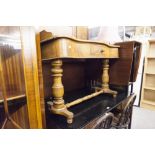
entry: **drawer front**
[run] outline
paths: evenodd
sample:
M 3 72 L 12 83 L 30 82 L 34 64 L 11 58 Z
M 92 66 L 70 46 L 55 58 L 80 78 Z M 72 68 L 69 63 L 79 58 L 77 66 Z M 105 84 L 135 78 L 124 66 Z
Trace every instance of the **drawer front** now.
M 65 58 L 118 58 L 118 48 L 112 47 L 111 47 L 104 45 L 88 43 L 75 42 L 71 40 L 70 40 L 60 39 L 62 40 L 57 40 L 50 44 L 44 45 L 44 47 L 42 47 L 42 58 L 45 59 L 58 58 L 56 57 Z
M 101 45 L 91 45 L 90 54 L 91 56 L 98 57 L 108 57 L 109 55 L 109 48 L 105 46 Z

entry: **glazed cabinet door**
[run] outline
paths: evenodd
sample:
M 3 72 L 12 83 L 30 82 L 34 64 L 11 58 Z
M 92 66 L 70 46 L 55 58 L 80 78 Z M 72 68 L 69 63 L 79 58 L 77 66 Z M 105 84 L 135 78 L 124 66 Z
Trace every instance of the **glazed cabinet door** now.
M 43 128 L 42 118 L 40 105 L 39 84 L 38 73 L 37 54 L 35 32 L 33 28 L 31 27 L 6 26 L 5 26 L 1 26 L 0 29 L 0 81 L 0 127 L 3 128 Z

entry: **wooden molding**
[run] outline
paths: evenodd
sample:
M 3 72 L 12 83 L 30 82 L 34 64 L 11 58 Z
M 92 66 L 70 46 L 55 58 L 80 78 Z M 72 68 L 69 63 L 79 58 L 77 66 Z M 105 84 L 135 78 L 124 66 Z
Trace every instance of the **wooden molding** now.
M 26 92 L 27 102 L 28 110 L 28 114 L 29 118 L 30 128 L 43 128 L 42 123 L 41 105 L 40 101 L 39 80 L 38 73 L 37 54 L 36 46 L 35 33 L 35 29 L 34 31 L 33 27 L 20 27 L 21 34 L 22 48 L 23 59 L 24 67 L 25 82 Z

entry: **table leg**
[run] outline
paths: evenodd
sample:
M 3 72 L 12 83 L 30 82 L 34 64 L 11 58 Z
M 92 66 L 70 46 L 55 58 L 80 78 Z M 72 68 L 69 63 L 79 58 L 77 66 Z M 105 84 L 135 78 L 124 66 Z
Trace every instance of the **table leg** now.
M 62 75 L 63 71 L 62 66 L 62 60 L 56 59 L 58 60 L 53 60 L 51 66 L 52 64 L 52 69 L 51 69 L 53 80 L 52 91 L 53 101 L 53 105 L 51 107 L 51 111 L 55 114 L 57 114 L 65 116 L 67 119 L 67 123 L 72 123 L 73 119 L 73 113 L 68 110 L 64 103 L 63 97 L 64 93 L 64 88 L 62 82 Z
M 109 85 L 109 72 L 108 74 L 109 68 L 109 59 L 104 59 L 103 62 L 103 66 L 102 81 L 102 88 L 105 94 L 106 93 L 114 95 L 112 96 L 115 97 L 116 97 L 117 93 L 117 91 L 110 90 Z

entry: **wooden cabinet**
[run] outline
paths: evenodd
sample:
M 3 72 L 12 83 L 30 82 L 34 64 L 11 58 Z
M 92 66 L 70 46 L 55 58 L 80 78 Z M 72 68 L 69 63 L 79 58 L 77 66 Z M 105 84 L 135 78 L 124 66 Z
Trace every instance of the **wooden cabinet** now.
M 40 34 L 36 31 L 34 27 L 22 27 L 16 26 L 14 27 L 10 26 L 0 27 L 0 59 L 1 57 L 0 68 L 0 100 L 0 127 L 9 128 L 17 128 L 10 120 L 11 119 L 19 126 L 22 128 L 46 128 L 45 113 L 44 96 L 44 92 L 46 96 L 46 92 L 44 90 L 42 72 L 42 64 L 40 46 Z M 64 29 L 61 27 L 47 27 L 57 34 L 61 34 L 63 30 L 64 35 L 78 37 L 76 38 L 87 39 L 87 27 L 73 27 L 64 27 Z
M 116 61 L 111 61 L 110 74 L 110 84 L 116 85 L 119 86 L 126 86 L 130 83 L 128 82 L 134 82 L 136 81 L 139 65 L 141 54 L 141 43 L 136 41 L 125 41 L 127 42 L 123 42 L 117 43 L 115 44 L 120 46 L 119 51 L 119 53 L 120 59 Z
M 150 40 L 148 44 L 148 48 L 145 59 L 145 63 L 143 77 L 142 93 L 141 102 L 141 107 L 147 108 L 150 109 L 155 110 L 155 40 Z
M 39 58 L 39 46 L 36 47 L 36 39 L 38 39 L 34 27 L 13 27 L 5 26 L 0 28 L 0 78 L 0 121 L 0 127 L 2 124 L 4 128 L 16 128 L 18 125 L 22 128 L 41 128 L 45 127 L 44 115 L 44 107 L 43 94 L 41 94 L 42 87 L 41 82 L 41 68 L 38 60 Z M 13 124 L 18 124 L 16 125 Z
M 41 42 L 41 51 L 43 71 L 43 76 L 45 89 L 46 95 L 51 113 L 59 115 L 65 116 L 67 123 L 71 124 L 73 121 L 74 114 L 68 109 L 73 106 L 83 103 L 85 101 L 104 93 L 113 95 L 113 97 L 117 97 L 117 92 L 110 90 L 109 85 L 109 76 L 108 72 L 109 68 L 109 59 L 115 59 L 119 58 L 118 47 L 120 46 L 106 44 L 102 42 L 93 41 L 76 39 L 71 37 L 61 36 L 57 37 L 53 37 L 52 33 L 43 31 L 41 33 L 41 38 L 45 38 Z M 67 103 L 63 98 L 67 93 L 66 89 L 67 89 L 71 82 L 76 80 L 76 85 L 71 86 L 73 92 L 73 88 L 79 89 L 79 83 L 84 83 L 81 85 L 87 88 L 87 86 L 94 90 L 89 94 L 83 96 L 83 97 L 72 100 Z M 98 72 L 97 68 L 100 70 L 101 74 L 100 76 L 97 76 L 96 80 L 89 76 L 91 82 L 85 82 L 89 79 L 87 77 L 90 72 L 95 76 Z M 97 65 L 94 69 L 93 59 L 96 60 Z M 97 87 L 98 80 L 97 82 L 97 78 L 101 80 L 100 84 Z M 88 63 L 92 63 L 93 64 L 92 68 Z M 64 75 L 67 69 L 68 75 Z M 94 89 L 92 86 L 92 80 L 94 83 Z M 64 82 L 67 78 L 71 80 L 66 80 L 67 83 Z M 71 61 L 74 65 L 74 68 L 71 63 Z M 49 86 L 52 81 L 51 87 Z M 47 38 L 43 36 L 48 36 Z M 66 69 L 66 64 L 68 64 Z
M 23 64 L 22 57 L 22 52 L 20 36 L 20 28 L 18 27 L 0 27 L 0 124 L 2 127 L 2 123 L 4 128 L 13 128 L 16 126 L 13 126 L 12 122 L 8 121 L 6 122 L 8 114 L 8 113 L 12 120 L 14 120 L 20 127 L 25 128 L 29 128 L 29 126 L 27 114 L 26 97 L 25 84 Z M 8 106 L 8 110 L 4 103 L 5 102 L 7 102 Z

